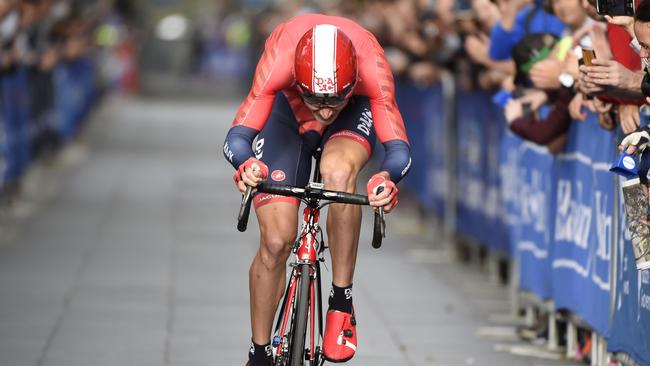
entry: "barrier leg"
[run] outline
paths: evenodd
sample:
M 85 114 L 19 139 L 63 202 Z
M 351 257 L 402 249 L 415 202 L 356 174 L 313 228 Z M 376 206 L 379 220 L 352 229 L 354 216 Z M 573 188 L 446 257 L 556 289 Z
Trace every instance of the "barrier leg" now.
M 559 346 L 559 340 L 557 322 L 556 315 L 555 311 L 550 311 L 548 318 L 548 338 L 547 347 L 550 351 L 554 351 L 558 350 Z
M 591 366 L 597 366 L 599 365 L 598 360 L 598 350 L 600 342 L 600 338 L 596 331 L 592 331 L 591 336 L 592 341 L 591 356 Z
M 567 359 L 573 359 L 576 357 L 577 349 L 577 328 L 573 322 L 569 320 L 567 324 L 567 336 L 566 338 L 567 342 L 566 351 L 566 355 L 565 355 Z
M 598 337 L 600 338 L 598 350 L 598 365 L 601 366 L 608 366 L 609 362 L 609 359 L 607 351 L 607 343 L 605 338 L 603 337 Z
M 501 281 L 500 282 L 499 266 L 499 262 L 500 262 L 498 253 L 493 250 L 488 250 L 488 256 L 487 260 L 488 260 L 487 266 L 489 279 L 489 283 L 495 285 L 499 285 Z
M 519 269 L 520 263 L 518 255 L 515 254 L 512 259 L 512 262 L 510 268 L 509 283 L 509 287 L 511 306 L 511 313 L 515 318 L 519 318 L 519 313 L 521 306 L 518 289 L 520 280 L 519 273 Z

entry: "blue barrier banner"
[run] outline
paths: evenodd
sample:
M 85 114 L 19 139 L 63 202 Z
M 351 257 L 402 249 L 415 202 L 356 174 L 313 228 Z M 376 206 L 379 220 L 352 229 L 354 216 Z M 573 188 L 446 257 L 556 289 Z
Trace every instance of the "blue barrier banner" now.
M 92 68 L 87 65 L 88 60 L 77 60 L 58 64 L 54 73 L 54 81 L 56 93 L 55 103 L 57 111 L 58 131 L 63 141 L 66 141 L 73 137 L 90 106 L 92 99 L 94 99 L 94 89 L 90 88 L 91 83 L 88 79 L 92 77 L 92 83 L 94 84 L 94 77 L 91 73 Z
M 396 98 L 406 126 L 412 152 L 412 164 L 411 169 L 404 182 L 412 192 L 416 194 L 421 205 L 427 210 L 441 217 L 444 213 L 444 204 L 445 194 L 440 194 L 441 188 L 435 181 L 435 177 L 439 176 L 442 169 L 446 172 L 446 155 L 438 156 L 442 149 L 444 153 L 444 146 L 440 146 L 440 140 L 444 140 L 446 135 L 440 136 L 436 134 L 442 132 L 439 126 L 444 124 L 444 116 L 442 112 L 442 94 L 440 85 L 423 88 L 408 84 L 399 84 L 396 88 Z M 448 183 L 444 182 L 443 189 L 445 189 Z
M 441 85 L 437 85 L 432 91 L 427 103 L 426 101 L 429 116 L 431 137 L 429 164 L 429 175 L 428 183 L 431 196 L 433 213 L 438 217 L 444 217 L 446 206 L 446 202 L 450 195 L 449 186 L 450 173 L 449 162 L 451 158 L 448 153 L 452 142 L 449 138 L 449 133 L 447 122 L 448 117 Z
M 489 230 L 482 239 L 491 248 L 503 254 L 510 255 L 510 238 L 504 216 L 504 208 L 502 196 L 501 167 L 501 150 L 502 140 L 507 129 L 507 123 L 501 108 L 493 103 L 488 95 L 485 95 L 483 99 L 483 110 L 490 113 L 485 113 L 484 115 L 486 154 L 484 161 L 484 169 L 485 173 L 484 180 L 487 191 L 483 213 Z
M 617 247 L 618 254 L 616 263 L 617 271 L 615 282 L 616 289 L 614 303 L 614 313 L 608 339 L 608 352 L 624 352 L 630 355 L 642 366 L 650 366 L 650 270 L 637 271 L 625 213 L 622 191 L 618 187 L 619 193 Z
M 493 104 L 489 95 L 483 92 L 465 92 L 459 91 L 457 97 L 456 113 L 457 117 L 457 172 L 457 231 L 477 239 L 490 248 L 506 254 L 509 252 L 509 240 L 503 218 L 503 209 L 501 196 L 500 155 L 500 147 L 505 124 L 504 120 L 499 117 L 501 113 Z
M 523 142 L 520 146 L 519 155 L 519 185 L 518 189 L 519 213 L 519 235 L 514 245 L 520 261 L 520 288 L 534 292 L 542 299 L 549 299 L 552 295 L 551 266 L 550 258 L 552 251 L 552 236 L 554 225 L 555 201 L 555 177 L 554 170 L 555 160 L 546 147 L 540 146 L 530 142 Z
M 503 219 L 507 226 L 511 244 L 511 256 L 519 258 L 519 288 L 535 293 L 542 299 L 550 298 L 552 287 L 550 261 L 552 246 L 552 235 L 554 223 L 554 190 L 555 186 L 554 159 L 546 148 L 524 140 L 507 129 L 501 141 L 500 151 L 501 192 L 503 211 Z
M 457 144 L 457 220 L 457 231 L 480 240 L 484 237 L 489 228 L 484 216 L 484 206 L 486 202 L 487 190 L 484 177 L 486 176 L 484 169 L 487 152 L 485 137 L 485 128 L 484 119 L 488 117 L 483 109 L 484 105 L 483 100 L 487 97 L 480 93 L 470 93 L 459 91 L 457 97 L 456 113 L 457 117 L 457 130 L 459 134 L 456 138 Z
M 8 165 L 8 140 L 6 130 L 6 122 L 2 100 L 2 88 L 0 88 L 0 189 L 2 189 L 6 182 L 6 177 Z M 2 84 L 2 76 L 0 76 L 0 87 Z
M 557 309 L 568 309 L 575 312 L 600 334 L 605 334 L 608 330 L 610 287 L 610 268 L 612 237 L 613 195 L 614 190 L 613 175 L 608 170 L 615 156 L 615 143 L 613 133 L 604 130 L 598 126 L 596 115 L 590 114 L 585 122 L 574 122 L 571 127 L 565 152 L 557 156 L 557 179 L 556 210 L 552 264 L 553 272 L 553 297 Z
M 500 170 L 499 168 L 500 179 L 502 218 L 508 232 L 510 243 L 516 243 L 519 239 L 520 235 L 520 223 L 519 192 L 519 153 L 523 140 L 507 129 L 503 135 L 500 146 Z M 510 250 L 511 257 L 517 254 L 514 251 L 516 245 L 512 244 Z
M 28 86 L 25 68 L 16 68 L 13 72 L 3 75 L 0 81 L 2 92 L 2 108 L 4 116 L 6 138 L 7 144 L 7 167 L 5 177 L 6 181 L 12 181 L 18 178 L 27 167 L 30 161 L 30 149 L 31 145 L 30 136 L 28 93 Z

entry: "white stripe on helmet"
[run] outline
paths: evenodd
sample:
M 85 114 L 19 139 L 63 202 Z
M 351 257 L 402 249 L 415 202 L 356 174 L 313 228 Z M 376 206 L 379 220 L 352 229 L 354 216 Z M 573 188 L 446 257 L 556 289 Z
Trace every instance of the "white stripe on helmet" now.
M 312 89 L 316 93 L 320 93 L 324 94 L 335 93 L 337 89 L 336 84 L 335 72 L 336 66 L 336 45 L 337 29 L 334 25 L 324 24 L 315 26 L 313 33 L 313 62 L 314 68 L 312 82 Z

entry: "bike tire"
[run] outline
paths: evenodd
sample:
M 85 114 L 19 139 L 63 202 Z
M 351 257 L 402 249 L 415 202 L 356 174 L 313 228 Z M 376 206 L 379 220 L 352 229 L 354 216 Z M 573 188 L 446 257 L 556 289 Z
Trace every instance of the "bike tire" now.
M 293 329 L 291 349 L 291 366 L 301 366 L 304 362 L 304 356 L 309 303 L 310 283 L 310 264 L 302 264 L 299 285 L 299 292 L 296 298 L 296 303 L 293 318 Z

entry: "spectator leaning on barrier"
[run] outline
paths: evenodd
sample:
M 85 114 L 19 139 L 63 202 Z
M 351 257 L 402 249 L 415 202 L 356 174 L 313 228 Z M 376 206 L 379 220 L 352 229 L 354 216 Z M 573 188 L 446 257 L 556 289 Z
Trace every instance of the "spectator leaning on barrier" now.
M 590 21 L 581 3 L 581 0 L 550 0 L 550 10 L 565 26 L 564 30 L 560 36 L 561 38 L 556 46 L 555 55 L 537 63 L 530 70 L 530 78 L 535 87 L 546 90 L 554 89 L 558 89 L 563 86 L 568 88 L 572 88 L 576 79 L 579 77 L 578 62 L 578 58 L 573 52 L 569 52 L 572 45 L 571 35 Z
M 645 65 L 650 57 L 650 0 L 643 0 L 636 10 L 634 19 L 627 17 L 616 17 L 610 18 L 611 22 L 622 25 L 631 35 L 635 37 L 631 45 L 634 48 L 639 52 L 639 56 L 643 58 Z M 631 154 L 645 150 L 650 140 L 650 126 L 646 125 L 627 135 L 620 144 L 619 148 L 626 151 Z M 646 98 L 646 102 L 650 103 L 650 75 L 649 77 L 647 67 L 638 87 Z M 647 181 L 647 176 L 641 172 L 640 176 L 644 182 Z
M 607 32 L 608 48 L 595 49 L 600 42 L 601 32 L 593 32 L 594 48 L 597 57 L 592 61 L 593 66 L 581 66 L 580 89 L 585 95 L 597 95 L 598 99 L 608 104 L 612 104 L 615 115 L 624 133 L 630 133 L 638 127 L 640 122 L 639 111 L 639 105 L 644 103 L 640 89 L 642 76 L 640 59 L 629 45 L 633 37 L 633 32 L 626 31 L 623 19 L 628 19 L 631 25 L 632 18 L 626 17 L 605 18 L 611 23 L 607 25 Z M 599 110 L 602 116 L 607 116 L 604 110 Z M 641 13 L 645 12 L 641 6 Z
M 520 97 L 509 101 L 505 109 L 505 116 L 511 130 L 523 138 L 541 145 L 549 145 L 567 133 L 571 120 L 568 110 L 568 105 L 573 95 L 572 89 L 565 87 L 556 89 L 542 90 L 530 88 L 534 83 L 530 78 L 530 72 L 536 65 L 549 60 L 558 59 L 558 53 L 562 52 L 562 43 L 553 35 L 549 33 L 534 33 L 526 36 L 513 50 L 513 58 L 516 64 L 517 72 L 515 79 L 515 84 L 519 89 L 518 93 Z M 550 104 L 548 113 L 541 114 L 538 109 L 546 103 Z M 564 145 L 559 142 L 550 147 L 552 151 L 558 152 Z

